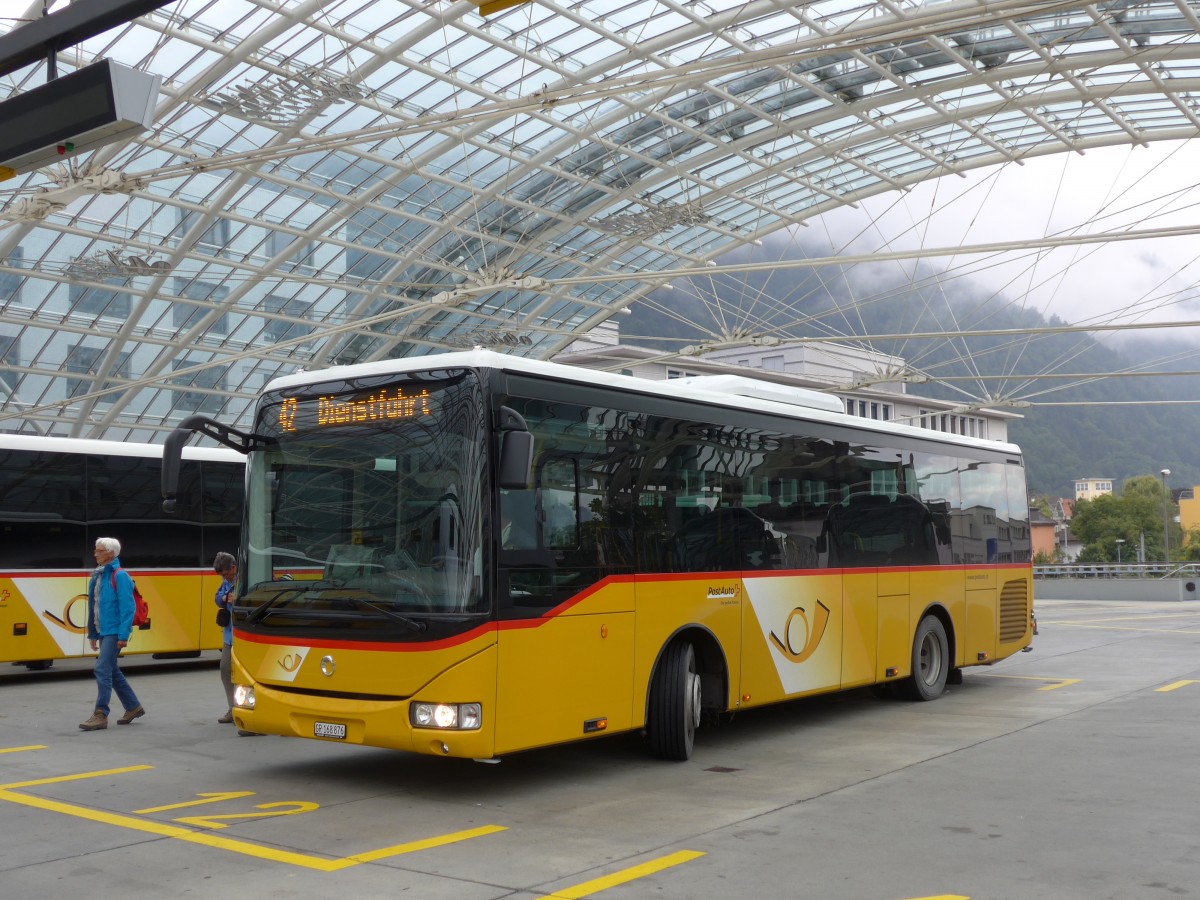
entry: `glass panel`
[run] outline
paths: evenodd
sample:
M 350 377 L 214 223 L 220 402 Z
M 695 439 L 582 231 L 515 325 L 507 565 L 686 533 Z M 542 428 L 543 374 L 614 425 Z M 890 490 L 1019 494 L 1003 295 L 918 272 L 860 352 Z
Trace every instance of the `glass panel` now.
M 543 466 L 539 480 L 543 542 L 546 547 L 558 549 L 576 549 L 579 545 L 579 526 L 576 463 L 572 460 L 551 460 Z
M 475 380 L 462 377 L 394 382 L 377 379 L 324 385 L 301 392 L 269 395 L 260 407 L 256 432 L 274 440 L 267 450 L 252 453 L 247 525 L 247 606 L 263 608 L 250 615 L 267 628 L 347 630 L 360 639 L 393 639 L 425 630 L 413 625 L 413 616 L 486 611 L 482 587 L 483 413 Z
M 87 457 L 88 531 L 90 547 L 98 537 L 113 536 L 122 543 L 120 558 L 124 566 L 170 568 L 202 566 L 200 531 L 200 468 L 198 462 L 183 460 L 180 471 L 180 498 L 175 514 L 167 515 L 161 508 L 161 460 L 156 458 L 91 455 Z
M 1007 523 L 1009 506 L 1005 475 L 1005 464 L 962 460 L 961 466 L 962 512 L 963 521 L 958 534 L 962 542 L 962 562 L 968 564 L 994 563 L 1000 561 L 1002 555 L 1011 556 L 1011 547 L 1006 524 L 1002 530 L 1001 523 Z
M 224 551 L 237 555 L 243 506 L 244 466 L 242 462 L 220 462 L 206 461 L 201 463 L 202 479 L 202 566 L 209 566 L 217 552 Z
M 16 450 L 0 450 L 0 566 L 23 571 L 50 568 L 80 569 L 92 566 L 84 524 L 86 507 L 84 461 L 82 456 L 65 456 L 57 453 Z
M 1032 556 L 1030 520 L 1025 472 L 1022 466 L 1010 464 L 1005 467 L 1008 505 L 1008 524 L 1011 547 L 1009 558 L 1000 561 L 1018 563 L 1031 561 Z

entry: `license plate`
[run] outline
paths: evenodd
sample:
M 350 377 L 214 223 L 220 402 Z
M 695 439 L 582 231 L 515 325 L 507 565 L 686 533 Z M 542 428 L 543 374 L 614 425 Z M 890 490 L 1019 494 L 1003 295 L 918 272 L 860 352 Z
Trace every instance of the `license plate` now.
M 314 736 L 319 737 L 341 739 L 345 739 L 346 735 L 346 728 L 345 724 L 320 722 L 314 722 Z

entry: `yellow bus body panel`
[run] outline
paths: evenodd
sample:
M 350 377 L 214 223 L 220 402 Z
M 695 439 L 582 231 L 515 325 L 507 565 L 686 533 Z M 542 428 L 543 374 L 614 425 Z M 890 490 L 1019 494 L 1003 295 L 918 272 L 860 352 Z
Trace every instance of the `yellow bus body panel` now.
M 741 673 L 741 706 L 755 706 L 838 688 L 840 684 L 843 624 L 842 575 L 836 572 L 754 576 L 744 580 L 748 602 L 744 611 L 744 634 Z
M 870 684 L 875 681 L 878 650 L 878 586 L 884 575 L 882 571 L 869 571 L 844 575 L 842 597 L 843 613 L 842 654 L 840 688 L 845 689 Z
M 966 609 L 963 648 L 965 658 L 962 663 L 967 665 L 996 660 L 998 647 L 997 584 L 996 571 L 989 566 L 969 569 L 965 574 L 965 603 Z
M 602 582 L 550 616 L 501 623 L 499 635 L 496 708 L 496 754 L 500 754 L 631 729 L 635 645 L 634 586 L 630 580 L 616 579 Z
M 93 655 L 87 641 L 87 595 L 88 574 L 35 573 L 11 573 L 0 577 L 0 662 L 66 659 Z M 133 630 L 125 655 L 152 653 L 176 653 L 220 649 L 223 630 L 215 624 L 216 605 L 212 602 L 221 577 L 199 571 L 143 572 L 127 568 L 148 605 L 150 613 L 149 627 Z
M 1031 640 L 1032 570 L 1025 565 L 636 576 L 607 579 L 538 617 L 490 623 L 458 638 L 422 643 L 329 642 L 313 644 L 239 633 L 235 641 L 235 680 L 256 686 L 256 709 L 234 711 L 239 725 L 249 730 L 313 738 L 317 721 L 346 725 L 346 742 L 433 754 L 482 758 L 644 727 L 650 684 L 663 649 L 683 630 L 721 655 L 728 676 L 727 711 L 910 676 L 914 631 L 923 616 L 933 611 L 947 621 L 955 667 L 988 664 L 1023 649 Z M 474 733 L 412 728 L 408 716 L 411 701 L 483 704 L 483 727 Z

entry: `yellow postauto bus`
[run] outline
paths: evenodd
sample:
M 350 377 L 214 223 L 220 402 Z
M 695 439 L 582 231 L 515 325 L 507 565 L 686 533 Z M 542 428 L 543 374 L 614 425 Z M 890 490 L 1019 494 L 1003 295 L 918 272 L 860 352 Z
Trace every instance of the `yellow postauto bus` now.
M 121 560 L 150 606 L 150 623 L 135 630 L 125 654 L 150 654 L 158 658 L 198 656 L 202 650 L 220 648 L 222 630 L 215 625 L 213 597 L 220 580 L 210 565 L 217 550 L 235 550 L 239 541 L 245 457 L 226 448 L 187 448 L 179 473 L 187 496 L 174 517 L 161 511 L 161 446 L 7 434 L 0 434 L 0 661 L 45 670 L 56 660 L 94 655 L 87 644 L 87 582 L 94 565 L 93 550 L 96 537 L 113 536 L 122 542 Z
M 993 663 L 1029 645 L 1032 596 L 1026 483 L 1016 446 L 847 416 L 832 397 L 729 376 L 658 382 L 476 351 L 307 372 L 271 382 L 259 400 L 250 434 L 196 416 L 167 438 L 167 461 L 196 429 L 249 453 L 234 645 L 235 719 L 242 730 L 480 759 L 623 731 L 644 730 L 652 753 L 668 759 L 689 759 L 697 728 L 725 713 L 860 685 L 918 700 L 934 700 L 968 666 Z M 164 496 L 183 497 L 164 463 Z

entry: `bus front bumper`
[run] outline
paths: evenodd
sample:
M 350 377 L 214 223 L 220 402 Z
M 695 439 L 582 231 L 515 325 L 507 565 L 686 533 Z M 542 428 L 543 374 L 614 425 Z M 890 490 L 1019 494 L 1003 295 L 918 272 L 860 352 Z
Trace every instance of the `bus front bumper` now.
M 456 728 L 418 727 L 412 725 L 410 709 L 416 701 L 331 698 L 291 691 L 281 691 L 260 683 L 253 686 L 253 708 L 235 706 L 233 710 L 234 721 L 240 731 L 321 740 L 329 742 L 355 744 L 441 756 L 487 759 L 493 756 L 494 738 L 486 707 L 481 710 L 479 727 L 467 729 Z M 244 696 L 246 686 L 238 686 Z

